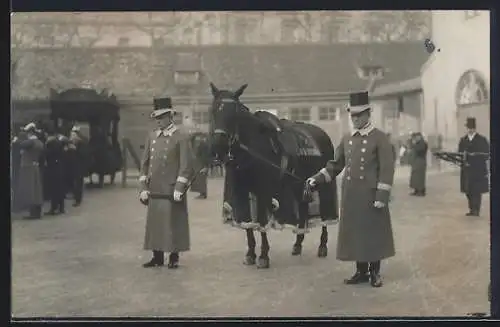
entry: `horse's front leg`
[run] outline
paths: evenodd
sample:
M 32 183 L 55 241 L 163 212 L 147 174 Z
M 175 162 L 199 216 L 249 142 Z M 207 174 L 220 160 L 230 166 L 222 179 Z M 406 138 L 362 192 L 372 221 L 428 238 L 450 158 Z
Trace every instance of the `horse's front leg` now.
M 246 265 L 254 265 L 256 262 L 256 251 L 255 253 L 256 245 L 256 241 L 253 229 L 249 228 L 250 229 L 246 229 L 247 245 L 248 246 L 246 255 L 243 263 Z
M 257 268 L 269 268 L 270 264 L 270 260 L 269 256 L 270 246 L 266 231 L 264 229 L 268 223 L 269 215 L 269 207 L 266 202 L 267 198 L 258 198 L 257 203 L 257 220 L 261 228 L 261 251 L 258 260 L 257 264 Z M 269 196 L 269 202 L 271 199 Z
M 301 255 L 302 251 L 302 244 L 304 240 L 305 236 L 306 228 L 306 223 L 308 219 L 308 202 L 300 202 L 298 205 L 298 223 L 296 233 L 296 240 L 292 250 L 292 255 L 296 256 L 297 255 Z

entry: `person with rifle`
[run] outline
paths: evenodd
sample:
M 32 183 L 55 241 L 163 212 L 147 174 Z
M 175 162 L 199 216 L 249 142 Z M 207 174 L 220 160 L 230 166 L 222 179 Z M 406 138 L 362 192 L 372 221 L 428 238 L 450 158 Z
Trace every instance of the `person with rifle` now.
M 139 197 L 140 201 L 147 206 L 147 213 L 144 244 L 144 249 L 154 252 L 151 260 L 143 264 L 144 268 L 164 266 L 164 252 L 169 253 L 168 268 L 177 268 L 179 261 L 179 252 L 190 251 L 190 239 L 187 200 L 185 194 L 194 175 L 194 160 L 189 133 L 180 127 L 176 126 L 173 119 L 176 112 L 172 107 L 171 98 L 156 98 L 154 102 L 154 110 L 150 117 L 156 120 L 158 127 L 149 133 L 145 143 L 145 147 L 141 162 L 140 177 L 141 187 Z
M 468 200 L 469 211 L 465 216 L 479 216 L 481 207 L 482 198 L 482 194 L 489 192 L 489 174 L 488 163 L 490 148 L 489 141 L 483 136 L 476 132 L 476 118 L 470 117 L 466 120 L 467 134 L 460 139 L 458 147 L 458 152 L 464 155 L 460 173 L 460 189 L 462 193 L 465 193 Z

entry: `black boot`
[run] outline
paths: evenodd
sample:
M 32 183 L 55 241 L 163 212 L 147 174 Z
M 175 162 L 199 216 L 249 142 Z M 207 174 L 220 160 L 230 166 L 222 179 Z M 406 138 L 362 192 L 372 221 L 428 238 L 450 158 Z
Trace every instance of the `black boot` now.
M 148 262 L 143 264 L 143 267 L 146 268 L 163 266 L 164 264 L 164 255 L 163 251 L 153 251 L 153 258 Z
M 178 268 L 179 259 L 179 255 L 177 252 L 172 252 L 169 256 L 169 260 L 167 268 L 172 269 Z
M 64 214 L 65 212 L 65 202 L 64 197 L 61 201 L 60 199 L 59 206 L 59 212 L 60 214 Z
M 380 275 L 380 261 L 375 261 L 377 262 L 371 262 L 370 265 L 369 269 L 370 275 L 370 283 L 372 287 L 376 287 L 377 288 L 382 286 L 383 284 Z
M 356 284 L 365 283 L 369 281 L 368 268 L 368 263 L 364 262 L 357 262 L 356 265 L 356 272 L 353 276 L 348 279 L 345 279 L 344 282 L 345 284 L 352 285 Z

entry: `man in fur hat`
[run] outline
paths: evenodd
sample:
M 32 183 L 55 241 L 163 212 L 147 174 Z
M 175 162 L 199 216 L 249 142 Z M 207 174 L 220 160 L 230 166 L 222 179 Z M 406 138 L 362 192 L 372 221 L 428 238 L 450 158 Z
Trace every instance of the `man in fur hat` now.
M 154 100 L 154 110 L 150 117 L 156 120 L 158 128 L 150 132 L 146 140 L 145 148 L 141 162 L 141 181 L 140 202 L 147 205 L 147 218 L 144 245 L 144 249 L 153 251 L 153 258 L 142 266 L 147 267 L 164 266 L 164 252 L 170 252 L 168 268 L 177 268 L 179 260 L 179 253 L 190 249 L 190 242 L 187 201 L 184 195 L 187 190 L 190 180 L 194 177 L 193 160 L 193 154 L 188 132 L 175 125 L 173 120 L 175 113 L 172 107 L 170 98 L 159 98 Z
M 394 256 L 395 252 L 389 207 L 390 193 L 392 187 L 394 175 L 394 154 L 390 141 L 384 132 L 374 127 L 371 121 L 371 109 L 367 92 L 351 94 L 349 110 L 354 129 L 352 133 L 344 135 L 335 153 L 335 159 L 328 162 L 326 166 L 308 180 L 309 185 L 314 186 L 321 183 L 328 183 L 345 169 L 342 184 L 342 197 L 337 249 L 337 259 L 343 261 L 356 261 L 356 273 L 350 278 L 345 280 L 345 284 L 355 284 L 370 282 L 373 287 L 382 287 L 382 281 L 380 275 L 380 263 L 382 259 Z
M 467 134 L 460 139 L 457 152 L 464 153 L 465 160 L 461 167 L 460 182 L 461 193 L 465 193 L 468 201 L 469 212 L 465 215 L 470 216 L 479 216 L 481 207 L 482 198 L 482 194 L 489 192 L 489 180 L 488 157 L 490 150 L 490 146 L 487 138 L 476 132 L 476 118 L 470 117 L 466 120 Z
M 15 197 L 18 207 L 24 209 L 29 209 L 29 216 L 24 217 L 28 219 L 40 219 L 42 214 L 43 197 L 42 180 L 39 165 L 39 159 L 44 149 L 44 144 L 40 141 L 36 135 L 36 125 L 33 123 L 28 123 L 22 130 L 17 137 L 14 138 L 12 142 L 20 149 L 20 166 L 17 181 L 16 193 Z

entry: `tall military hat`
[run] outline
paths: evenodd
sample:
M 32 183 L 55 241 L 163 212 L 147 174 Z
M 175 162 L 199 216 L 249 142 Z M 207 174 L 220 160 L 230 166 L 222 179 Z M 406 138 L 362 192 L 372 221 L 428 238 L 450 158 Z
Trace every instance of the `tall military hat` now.
M 476 129 L 476 119 L 473 117 L 468 117 L 466 121 L 466 122 L 465 126 L 470 129 Z
M 151 118 L 157 118 L 165 114 L 170 112 L 174 114 L 177 112 L 172 108 L 172 102 L 170 97 L 166 97 L 164 98 L 154 98 L 154 109 L 152 113 L 151 114 Z
M 368 92 L 359 92 L 355 93 L 350 93 L 349 106 L 347 107 L 347 111 L 354 115 L 358 114 L 369 109 L 370 109 L 369 97 Z

